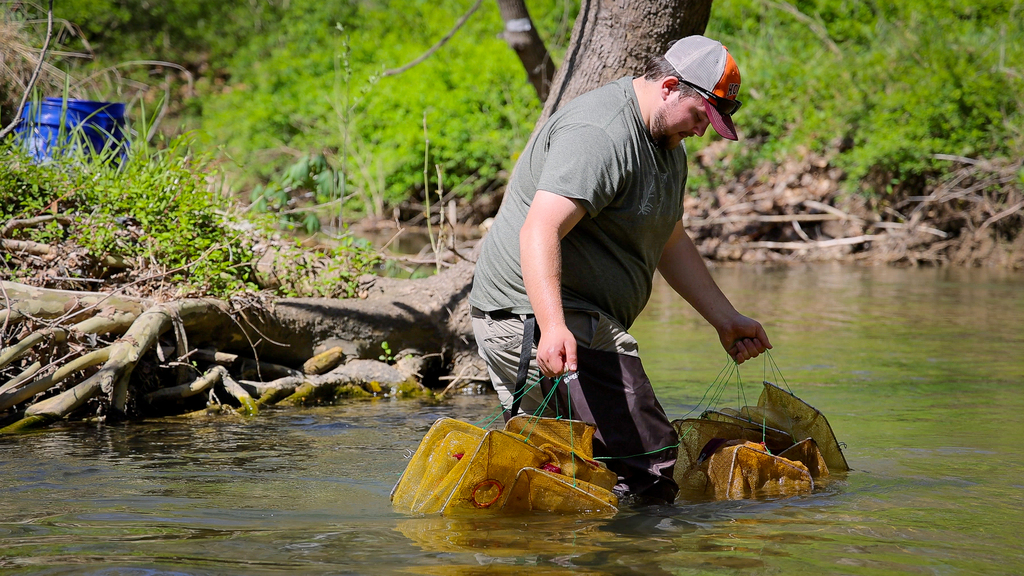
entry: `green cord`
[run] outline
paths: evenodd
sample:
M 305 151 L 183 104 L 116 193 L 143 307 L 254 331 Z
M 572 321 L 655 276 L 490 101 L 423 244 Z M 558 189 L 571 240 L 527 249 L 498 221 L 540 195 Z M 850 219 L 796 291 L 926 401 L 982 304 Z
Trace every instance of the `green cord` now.
M 474 424 L 476 426 L 485 429 L 489 427 L 501 416 L 504 411 L 504 407 L 499 403 L 492 413 Z M 525 388 L 520 394 L 513 394 L 513 402 L 526 396 L 532 389 L 538 385 L 542 378 L 542 376 Z
M 594 457 L 595 460 L 604 460 L 625 459 L 654 454 L 660 452 L 667 450 L 672 449 L 678 448 L 682 443 L 680 442 L 673 445 L 668 446 L 643 453 L 626 456 L 614 456 Z

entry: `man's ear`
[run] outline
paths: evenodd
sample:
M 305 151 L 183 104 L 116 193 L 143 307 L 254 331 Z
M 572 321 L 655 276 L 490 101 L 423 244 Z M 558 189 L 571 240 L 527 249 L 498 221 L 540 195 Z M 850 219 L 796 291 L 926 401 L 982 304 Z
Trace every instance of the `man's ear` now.
M 662 79 L 659 86 L 661 96 L 663 100 L 667 100 L 673 91 L 678 90 L 680 82 L 676 77 L 669 75 Z

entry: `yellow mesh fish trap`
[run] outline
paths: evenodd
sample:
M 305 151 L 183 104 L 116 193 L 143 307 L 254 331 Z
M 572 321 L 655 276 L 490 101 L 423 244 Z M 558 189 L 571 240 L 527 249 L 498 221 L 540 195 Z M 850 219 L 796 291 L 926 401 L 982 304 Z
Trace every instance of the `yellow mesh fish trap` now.
M 520 434 L 527 437 L 532 443 L 539 446 L 543 444 L 561 444 L 588 458 L 593 458 L 593 438 L 596 431 L 595 427 L 579 420 L 559 419 L 524 415 L 520 415 L 510 419 L 506 424 L 504 429 L 509 432 Z
M 432 489 L 438 486 L 460 462 L 465 454 L 473 452 L 485 433 L 483 429 L 470 424 L 449 418 L 441 418 L 435 422 L 424 436 L 391 494 L 392 503 L 396 508 L 416 511 L 429 496 Z
M 520 417 L 511 420 L 505 430 L 485 430 L 467 423 L 445 418 L 438 420 L 427 432 L 392 492 L 391 499 L 396 509 L 413 513 L 455 516 L 495 512 L 541 511 L 584 514 L 605 513 L 617 506 L 617 498 L 609 491 L 618 479 L 605 465 L 592 459 L 593 426 L 581 422 L 563 421 L 548 418 Z M 516 497 L 508 504 L 513 493 Z
M 758 405 L 704 411 L 699 418 L 672 421 L 681 441 L 674 477 L 681 491 L 705 497 L 734 499 L 761 496 L 787 496 L 813 490 L 815 480 L 829 476 L 830 469 L 845 471 L 849 469 L 827 420 L 820 412 L 793 395 L 766 381 Z
M 850 469 L 832 429 L 824 415 L 819 411 L 791 393 L 786 391 L 771 383 L 766 381 L 757 406 L 768 410 L 767 414 L 774 415 L 777 419 L 773 425 L 787 431 L 795 438 L 813 438 L 817 445 L 825 462 L 830 470 L 844 472 Z
M 504 506 L 505 510 L 511 512 L 541 511 L 570 514 L 594 514 L 611 515 L 617 512 L 617 498 L 610 491 L 587 482 L 573 480 L 569 477 L 544 470 L 533 468 L 523 468 L 518 474 Z
M 762 435 L 761 431 L 735 423 L 708 419 L 691 419 L 676 420 L 672 422 L 680 441 L 674 474 L 674 478 L 681 491 L 703 492 L 709 487 L 709 479 L 706 473 L 705 457 L 701 458 L 702 451 L 715 439 L 739 439 L 757 442 L 761 440 Z
M 768 454 L 760 444 L 748 442 L 725 447 L 717 451 L 709 458 L 708 475 L 714 488 L 714 496 L 719 499 L 741 499 L 759 496 L 785 496 L 809 492 L 814 488 L 814 482 L 808 470 L 803 464 Z

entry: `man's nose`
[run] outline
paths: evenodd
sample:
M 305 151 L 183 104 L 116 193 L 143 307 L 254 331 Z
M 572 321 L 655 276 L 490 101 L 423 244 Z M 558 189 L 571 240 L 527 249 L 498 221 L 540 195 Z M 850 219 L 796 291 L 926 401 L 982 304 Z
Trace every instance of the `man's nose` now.
M 709 121 L 705 120 L 701 120 L 703 121 L 699 121 L 695 128 L 695 132 L 698 137 L 702 137 L 705 133 L 709 125 Z

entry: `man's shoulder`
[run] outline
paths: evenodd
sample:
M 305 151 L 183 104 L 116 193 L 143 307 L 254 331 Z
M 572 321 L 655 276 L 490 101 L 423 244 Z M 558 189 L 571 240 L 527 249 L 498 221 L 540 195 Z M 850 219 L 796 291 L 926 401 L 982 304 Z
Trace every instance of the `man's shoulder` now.
M 631 111 L 632 97 L 628 91 L 632 90 L 631 77 L 625 77 L 594 89 L 579 96 L 572 100 L 555 113 L 551 121 L 556 124 L 569 124 L 588 125 L 604 128 L 615 128 L 623 120 L 627 120 Z

